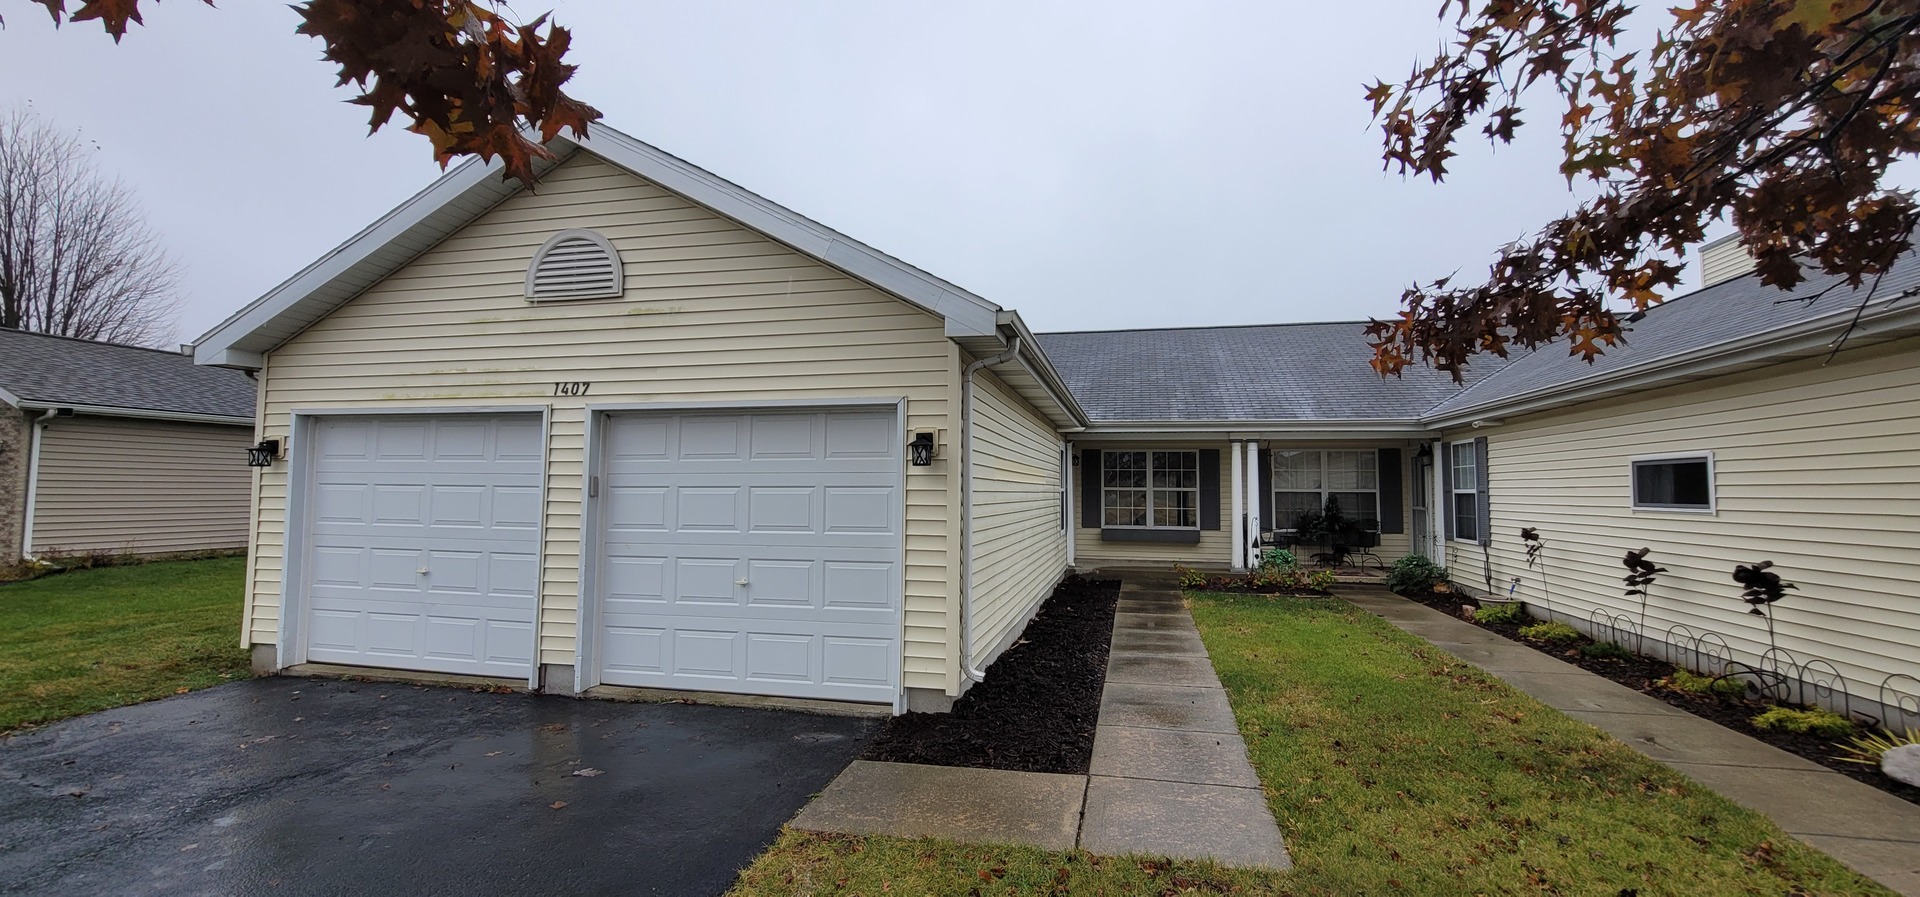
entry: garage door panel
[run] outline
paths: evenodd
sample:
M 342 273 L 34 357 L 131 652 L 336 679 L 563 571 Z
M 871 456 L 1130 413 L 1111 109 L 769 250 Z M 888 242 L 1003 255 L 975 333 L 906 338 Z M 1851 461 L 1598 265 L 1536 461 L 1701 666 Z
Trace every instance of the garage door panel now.
M 604 432 L 601 573 L 602 680 L 611 684 L 720 690 L 871 701 L 890 701 L 897 684 L 903 498 L 899 486 L 902 449 L 895 412 L 864 411 L 612 416 Z
M 313 480 L 314 511 L 308 522 L 309 555 L 307 656 L 309 660 L 462 674 L 525 677 L 531 668 L 537 587 L 541 457 L 537 416 L 460 415 L 451 417 L 329 418 L 316 424 Z

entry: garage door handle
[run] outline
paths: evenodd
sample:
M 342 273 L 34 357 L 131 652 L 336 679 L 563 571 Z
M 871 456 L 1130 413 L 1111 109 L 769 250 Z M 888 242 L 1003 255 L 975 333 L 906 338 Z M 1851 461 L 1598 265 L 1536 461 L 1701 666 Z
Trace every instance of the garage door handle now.
M 747 586 L 749 583 L 749 581 L 745 579 L 741 579 L 736 581 L 736 586 Z

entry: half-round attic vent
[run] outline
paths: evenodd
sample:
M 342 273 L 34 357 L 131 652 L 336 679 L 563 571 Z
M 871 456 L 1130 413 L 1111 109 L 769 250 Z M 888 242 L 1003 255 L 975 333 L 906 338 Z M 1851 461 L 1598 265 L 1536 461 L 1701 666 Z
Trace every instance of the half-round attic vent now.
M 590 230 L 570 229 L 556 234 L 545 242 L 535 254 L 526 275 L 526 298 L 535 301 L 606 298 L 621 296 L 623 288 L 622 269 L 618 253 L 604 237 Z

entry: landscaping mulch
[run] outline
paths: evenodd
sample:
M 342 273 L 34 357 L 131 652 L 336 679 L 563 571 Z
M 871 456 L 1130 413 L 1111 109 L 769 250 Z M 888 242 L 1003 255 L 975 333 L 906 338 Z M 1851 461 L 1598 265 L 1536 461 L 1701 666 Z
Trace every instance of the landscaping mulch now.
M 1064 581 L 1046 601 L 1018 640 L 991 665 L 985 680 L 971 687 L 947 714 L 911 712 L 892 718 L 862 757 L 869 760 L 1049 773 L 1086 774 L 1089 769 L 1120 585 L 1119 580 L 1087 580 L 1075 576 Z
M 1484 623 L 1472 620 L 1469 612 L 1476 604 L 1456 593 L 1428 593 L 1402 596 L 1440 611 L 1641 692 L 1683 710 L 1812 761 L 1908 801 L 1920 805 L 1920 788 L 1892 780 L 1875 767 L 1839 760 L 1840 747 L 1833 739 L 1755 727 L 1750 719 L 1775 705 L 1769 702 L 1736 697 L 1687 692 L 1660 684 L 1680 668 L 1664 661 L 1637 655 L 1623 659 L 1588 658 L 1578 649 L 1594 640 L 1584 637 L 1573 643 L 1550 644 L 1524 638 L 1518 632 L 1525 624 Z

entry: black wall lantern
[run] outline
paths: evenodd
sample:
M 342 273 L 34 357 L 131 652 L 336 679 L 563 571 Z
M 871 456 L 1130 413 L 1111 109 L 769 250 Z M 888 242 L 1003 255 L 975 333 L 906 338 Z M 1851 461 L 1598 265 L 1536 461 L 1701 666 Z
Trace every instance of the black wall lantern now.
M 911 462 L 913 466 L 922 467 L 931 465 L 934 455 L 935 445 L 933 432 L 918 432 L 909 446 L 911 453 Z
M 278 455 L 280 443 L 275 439 L 264 439 L 254 446 L 248 447 L 248 467 L 270 467 Z

